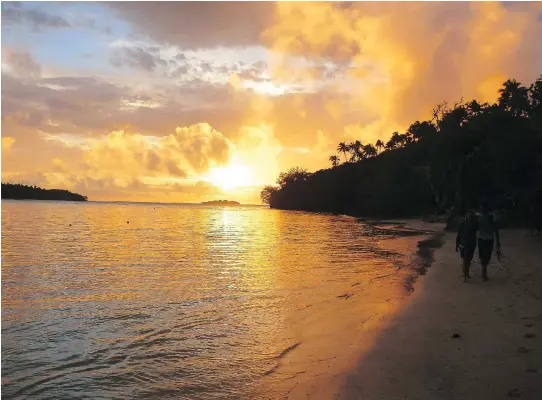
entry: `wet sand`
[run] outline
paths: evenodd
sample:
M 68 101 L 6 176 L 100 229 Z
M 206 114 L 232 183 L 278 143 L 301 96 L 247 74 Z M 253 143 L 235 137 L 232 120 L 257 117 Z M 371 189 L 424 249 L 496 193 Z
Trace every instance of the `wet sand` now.
M 406 224 L 399 221 L 375 223 L 378 228 L 397 235 L 394 239 L 381 244 L 388 251 L 409 254 L 407 264 L 401 264 L 395 271 L 376 276 L 367 282 L 361 281 L 353 283 L 335 296 L 334 306 L 329 307 L 325 313 L 320 310 L 316 314 L 309 308 L 306 316 L 299 314 L 302 326 L 298 333 L 299 345 L 281 357 L 276 369 L 269 374 L 270 381 L 260 393 L 267 393 L 266 399 L 286 398 L 291 399 L 335 399 L 343 389 L 344 378 L 356 370 L 361 354 L 367 354 L 376 344 L 382 331 L 393 322 L 393 318 L 416 296 L 418 285 L 416 281 L 426 274 L 434 260 L 434 251 L 443 245 L 443 224 L 426 224 L 419 221 L 410 221 Z
M 327 389 L 304 394 L 295 398 L 378 399 L 459 399 L 542 399 L 542 237 L 531 237 L 523 230 L 506 230 L 501 233 L 504 258 L 501 263 L 492 258 L 489 268 L 489 282 L 482 282 L 479 262 L 475 259 L 471 273 L 472 279 L 466 284 L 462 282 L 459 257 L 455 251 L 455 233 L 445 233 L 445 245 L 434 253 L 435 260 L 428 274 L 415 285 L 415 294 L 404 308 L 394 316 L 377 336 L 373 344 L 360 351 L 356 365 L 345 375 L 338 376 L 327 382 Z

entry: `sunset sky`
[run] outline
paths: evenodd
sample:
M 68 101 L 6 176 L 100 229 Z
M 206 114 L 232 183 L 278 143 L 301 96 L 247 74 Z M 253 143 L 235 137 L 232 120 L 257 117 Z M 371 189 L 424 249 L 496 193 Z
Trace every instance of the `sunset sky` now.
M 542 72 L 542 3 L 208 3 L 168 2 L 68 3 L 60 2 L 18 3 L 2 2 L 2 181 L 68 189 L 88 196 L 90 200 L 193 202 L 222 199 L 258 204 L 261 186 L 274 183 L 279 172 L 298 165 L 313 171 L 326 167 L 339 142 L 388 140 L 394 130 L 403 131 L 415 120 L 427 117 L 432 106 L 443 101 L 469 100 L 495 101 L 500 84 L 510 77 L 530 85 Z

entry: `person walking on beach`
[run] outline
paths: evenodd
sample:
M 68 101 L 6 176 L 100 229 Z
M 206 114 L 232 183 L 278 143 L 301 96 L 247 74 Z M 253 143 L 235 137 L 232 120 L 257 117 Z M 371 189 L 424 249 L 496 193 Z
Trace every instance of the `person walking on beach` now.
M 477 219 L 473 211 L 469 210 L 465 215 L 464 219 L 461 223 L 456 238 L 456 253 L 459 249 L 462 260 L 462 266 L 464 281 L 465 283 L 470 277 L 470 266 L 476 247 L 477 232 L 479 228 Z
M 496 239 L 497 249 L 497 254 L 500 258 L 500 239 L 498 230 L 494 216 L 491 212 L 487 203 L 483 203 L 481 206 L 481 212 L 478 218 L 478 248 L 480 261 L 482 268 L 482 278 L 486 281 L 488 280 L 487 271 L 487 267 L 491 258 L 494 242 Z

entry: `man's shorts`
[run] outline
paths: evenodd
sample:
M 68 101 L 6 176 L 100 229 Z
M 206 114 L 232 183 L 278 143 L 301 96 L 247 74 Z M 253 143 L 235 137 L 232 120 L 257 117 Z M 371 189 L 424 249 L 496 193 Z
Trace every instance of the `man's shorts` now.
M 462 257 L 465 261 L 470 262 L 472 261 L 476 246 L 476 244 L 473 245 L 465 247 L 464 246 L 460 246 L 460 251 L 461 259 Z
M 492 240 L 478 239 L 479 258 L 482 263 L 489 263 L 489 262 L 491 258 L 494 241 L 495 240 Z

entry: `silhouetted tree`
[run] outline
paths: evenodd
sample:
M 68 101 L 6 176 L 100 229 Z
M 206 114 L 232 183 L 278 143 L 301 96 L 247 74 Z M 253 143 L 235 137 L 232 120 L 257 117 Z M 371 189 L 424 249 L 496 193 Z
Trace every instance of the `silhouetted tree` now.
M 346 153 L 349 152 L 349 148 L 347 144 L 344 142 L 340 142 L 337 148 L 338 153 L 339 152 L 343 152 L 345 158 L 345 162 L 346 160 L 347 162 Z
M 334 155 L 333 155 L 329 157 L 329 161 L 330 161 L 333 167 L 335 167 L 339 165 L 339 160 L 338 156 Z
M 267 185 L 262 190 L 260 194 L 260 196 L 262 203 L 266 204 L 270 204 L 274 195 L 279 189 L 279 188 L 275 186 Z
M 310 175 L 307 170 L 299 167 L 294 167 L 284 173 L 280 173 L 276 183 L 281 187 L 279 188 L 284 188 L 286 185 L 295 183 L 301 181 L 305 181 Z
M 401 135 L 397 132 L 393 132 L 391 139 L 386 143 L 385 147 L 387 150 L 391 150 L 396 149 L 402 146 L 402 140 Z
M 367 158 L 372 157 L 377 155 L 377 151 L 375 147 L 373 145 L 369 144 L 363 146 L 363 153 L 366 159 Z
M 535 117 L 542 118 L 542 77 L 534 82 L 530 87 L 528 93 L 529 100 L 530 104 L 530 116 Z M 540 122 L 539 118 L 536 122 Z
M 21 184 L 1 183 L 1 198 L 6 199 L 13 199 L 52 200 L 77 201 L 87 201 L 88 197 L 62 189 L 44 189 L 37 186 L 29 186 Z
M 380 153 L 381 151 L 382 153 L 382 150 L 385 146 L 382 140 L 378 139 L 376 143 L 376 147 Z
M 526 115 L 530 107 L 529 100 L 528 89 L 515 80 L 513 78 L 512 80 L 508 80 L 504 83 L 504 87 L 499 90 L 500 95 L 498 101 L 499 106 L 510 112 L 515 116 Z
M 407 131 L 407 135 L 409 138 L 409 142 L 417 142 L 436 133 L 435 127 L 428 121 L 421 122 L 417 121 L 409 127 Z
M 356 157 L 360 162 L 344 164 L 341 168 L 323 169 L 312 174 L 300 169 L 291 170 L 285 175 L 279 176 L 279 187 L 270 200 L 271 207 L 322 212 L 335 212 L 384 217 L 421 215 L 425 213 L 450 211 L 461 214 L 467 207 L 476 207 L 482 199 L 490 199 L 493 207 L 506 210 L 514 221 L 531 221 L 540 218 L 542 200 L 542 76 L 527 89 L 513 79 L 505 82 L 496 103 L 492 104 L 461 100 L 451 106 L 446 101 L 433 108 L 431 121 L 415 121 L 404 133 L 394 132 L 386 144 L 377 142 L 375 147 L 362 146 L 363 157 Z M 337 149 L 346 156 L 349 146 L 342 142 Z M 376 148 L 388 150 L 374 158 Z
M 356 141 L 349 144 L 348 147 L 350 151 L 351 155 L 350 161 L 353 162 L 358 161 L 364 158 L 363 150 L 362 152 L 363 147 L 362 143 L 358 140 L 356 140 Z

